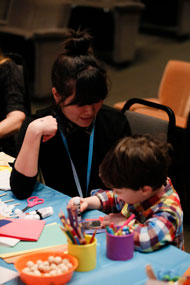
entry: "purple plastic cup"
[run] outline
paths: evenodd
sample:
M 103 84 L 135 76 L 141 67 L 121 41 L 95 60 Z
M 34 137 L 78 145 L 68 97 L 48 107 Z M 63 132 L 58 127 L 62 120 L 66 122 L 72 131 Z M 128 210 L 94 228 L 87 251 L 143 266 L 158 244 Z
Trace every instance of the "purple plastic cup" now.
M 109 259 L 116 260 L 128 260 L 132 258 L 133 257 L 134 249 L 134 240 L 133 233 L 132 233 L 125 235 L 118 236 L 110 234 L 107 231 L 106 234 L 106 254 Z

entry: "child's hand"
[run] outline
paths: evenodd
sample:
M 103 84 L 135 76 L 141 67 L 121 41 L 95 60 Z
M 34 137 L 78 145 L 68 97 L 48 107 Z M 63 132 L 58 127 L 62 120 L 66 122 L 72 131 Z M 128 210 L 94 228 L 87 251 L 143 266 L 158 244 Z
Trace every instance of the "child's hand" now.
M 88 208 L 88 201 L 87 203 L 86 198 L 80 198 L 79 196 L 80 202 L 80 211 L 83 212 Z M 68 206 L 72 208 L 70 209 L 74 210 L 76 207 L 74 203 L 74 199 L 77 197 L 72 197 L 74 198 L 70 198 L 72 199 L 68 202 Z
M 124 216 L 120 213 L 111 213 L 108 215 L 104 216 L 104 220 L 102 221 L 101 226 L 105 227 L 111 224 L 112 223 L 117 226 L 121 226 L 126 220 L 126 217 Z
M 83 212 L 88 209 L 100 209 L 101 205 L 101 203 L 98 197 L 96 196 L 92 196 L 85 198 L 80 198 L 79 196 L 80 202 L 80 211 Z M 70 209 L 75 209 L 74 200 L 77 197 L 75 197 L 73 198 L 69 201 L 68 206 L 72 208 Z

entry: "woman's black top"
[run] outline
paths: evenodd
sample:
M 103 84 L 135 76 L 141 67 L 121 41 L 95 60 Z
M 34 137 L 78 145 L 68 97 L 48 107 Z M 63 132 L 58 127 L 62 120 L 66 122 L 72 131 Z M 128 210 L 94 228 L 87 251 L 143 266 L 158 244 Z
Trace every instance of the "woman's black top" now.
M 95 122 L 94 144 L 90 179 L 87 196 L 89 196 L 91 190 L 99 188 L 106 189 L 105 185 L 101 181 L 98 174 L 99 166 L 108 150 L 122 137 L 130 135 L 130 128 L 126 117 L 120 112 L 110 107 L 103 105 L 97 115 Z M 39 167 L 41 170 L 46 185 L 67 195 L 71 196 L 79 196 L 73 175 L 70 159 L 66 150 L 59 129 L 55 136 L 45 143 L 41 142 L 39 157 Z M 75 126 L 74 128 L 62 114 L 58 113 L 59 118 L 62 123 L 62 128 L 65 133 L 71 157 L 77 172 L 84 197 L 86 196 L 87 163 L 88 159 L 89 139 L 90 135 L 88 129 Z M 23 199 L 29 197 L 32 193 L 34 189 L 37 177 L 27 177 L 19 173 L 13 168 L 11 176 L 11 188 L 13 192 L 18 198 Z M 39 111 L 30 118 L 26 119 L 21 129 L 19 138 L 21 146 L 28 125 L 32 120 L 52 114 L 51 108 L 46 108 L 46 109 Z
M 0 121 L 4 120 L 6 118 L 7 114 L 13 111 L 21 111 L 25 112 L 24 101 L 24 86 L 22 74 L 17 65 L 12 61 L 5 61 L 4 63 L 0 64 Z M 5 139 L 1 139 L 0 142 L 0 151 L 3 151 L 8 154 L 12 155 L 16 155 L 15 148 L 15 143 L 14 136 Z

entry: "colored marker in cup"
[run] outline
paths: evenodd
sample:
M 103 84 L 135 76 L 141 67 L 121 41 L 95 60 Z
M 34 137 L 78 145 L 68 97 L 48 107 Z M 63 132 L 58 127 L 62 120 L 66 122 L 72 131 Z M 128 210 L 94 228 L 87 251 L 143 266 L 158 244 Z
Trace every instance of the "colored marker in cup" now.
M 135 214 L 132 214 L 124 223 L 121 227 L 120 225 L 120 228 L 116 231 L 115 235 L 120 235 L 118 234 L 122 231 L 123 227 L 127 226 L 131 220 L 133 220 L 135 218 Z

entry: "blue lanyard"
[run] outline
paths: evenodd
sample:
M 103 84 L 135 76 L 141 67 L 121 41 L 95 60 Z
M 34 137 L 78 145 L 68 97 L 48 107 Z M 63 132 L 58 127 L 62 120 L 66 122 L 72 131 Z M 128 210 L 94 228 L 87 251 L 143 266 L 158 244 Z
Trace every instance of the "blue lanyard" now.
M 90 178 L 91 169 L 92 163 L 93 150 L 94 136 L 94 131 L 95 127 L 94 125 L 90 135 L 89 146 L 88 159 L 87 172 L 87 176 L 86 193 L 86 197 L 87 195 Z M 59 130 L 61 134 L 62 139 L 67 152 L 71 163 L 74 178 L 78 191 L 79 195 L 82 199 L 83 195 L 79 180 L 76 170 L 76 169 L 72 160 L 69 150 L 68 146 L 67 141 L 61 130 L 59 128 Z

